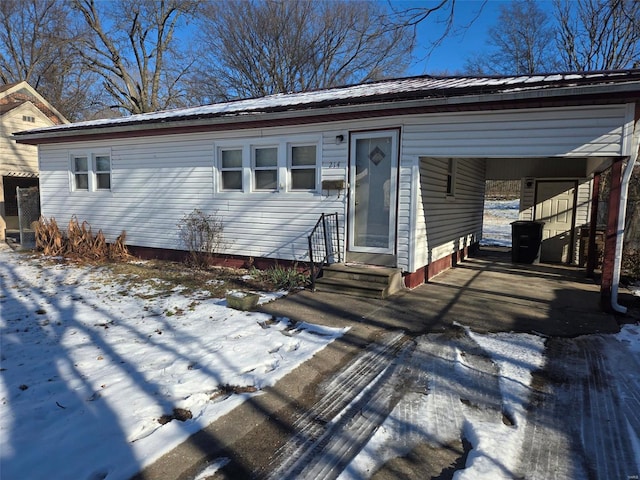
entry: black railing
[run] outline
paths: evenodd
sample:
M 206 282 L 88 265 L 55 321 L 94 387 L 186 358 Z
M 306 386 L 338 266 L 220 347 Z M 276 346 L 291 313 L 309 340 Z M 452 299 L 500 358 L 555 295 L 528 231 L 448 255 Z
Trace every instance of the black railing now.
M 323 213 L 308 238 L 309 244 L 309 252 L 311 268 L 311 278 L 312 290 L 315 290 L 315 281 L 326 265 L 341 262 L 339 229 L 338 220 L 338 213 L 326 214 Z

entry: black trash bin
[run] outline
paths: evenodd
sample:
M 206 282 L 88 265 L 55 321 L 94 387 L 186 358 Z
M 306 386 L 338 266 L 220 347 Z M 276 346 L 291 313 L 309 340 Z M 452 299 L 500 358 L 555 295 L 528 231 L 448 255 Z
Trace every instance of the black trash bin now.
M 511 223 L 512 229 L 512 263 L 526 263 L 531 264 L 535 262 L 539 259 L 540 250 L 542 239 L 542 233 L 544 222 L 532 221 L 516 221 Z

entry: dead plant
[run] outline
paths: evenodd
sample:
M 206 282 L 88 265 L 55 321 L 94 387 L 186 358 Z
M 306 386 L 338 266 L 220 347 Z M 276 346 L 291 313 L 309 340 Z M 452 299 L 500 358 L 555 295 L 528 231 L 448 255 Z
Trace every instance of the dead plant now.
M 35 225 L 36 249 L 42 251 L 45 255 L 52 256 L 60 256 L 64 254 L 66 246 L 65 238 L 63 233 L 59 228 L 56 221 L 53 217 L 48 220 L 41 216 L 39 220 Z
M 74 215 L 69 222 L 66 234 L 61 231 L 54 218 L 48 219 L 41 217 L 35 226 L 36 240 L 36 249 L 49 256 L 64 256 L 93 261 L 101 261 L 106 259 L 115 260 L 125 260 L 130 258 L 125 242 L 126 232 L 121 233 L 113 244 L 108 244 L 102 230 L 99 230 L 97 235 L 93 235 L 92 229 L 88 222 L 84 221 L 80 223 Z

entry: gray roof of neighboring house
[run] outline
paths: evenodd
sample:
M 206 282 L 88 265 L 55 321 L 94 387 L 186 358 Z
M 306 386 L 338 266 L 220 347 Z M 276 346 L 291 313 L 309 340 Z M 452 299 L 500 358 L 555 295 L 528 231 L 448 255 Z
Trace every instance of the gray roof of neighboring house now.
M 450 77 L 422 76 L 380 81 L 304 92 L 276 94 L 263 97 L 226 102 L 202 106 L 176 109 L 121 117 L 88 121 L 43 128 L 17 133 L 17 137 L 39 134 L 41 136 L 57 132 L 68 135 L 71 131 L 81 134 L 83 130 L 95 130 L 110 127 L 141 126 L 156 124 L 170 124 L 174 122 L 201 119 L 251 117 L 277 112 L 298 112 L 304 110 L 337 107 L 355 107 L 376 103 L 388 106 L 392 102 L 399 102 L 415 100 L 428 100 L 444 102 L 454 98 L 467 98 L 469 103 L 487 101 L 488 97 L 502 95 L 502 100 L 530 95 L 545 97 L 551 92 L 560 90 L 567 95 L 577 95 L 590 87 L 604 87 L 594 93 L 606 94 L 625 86 L 624 90 L 638 95 L 640 91 L 640 70 L 613 71 L 509 76 L 460 76 Z

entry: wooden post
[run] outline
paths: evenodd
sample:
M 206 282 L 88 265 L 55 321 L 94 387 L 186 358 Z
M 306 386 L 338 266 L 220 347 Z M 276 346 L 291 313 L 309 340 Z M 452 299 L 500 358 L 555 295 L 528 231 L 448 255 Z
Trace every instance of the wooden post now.
M 601 173 L 595 173 L 593 181 L 593 189 L 591 201 L 591 208 L 590 223 L 587 254 L 586 274 L 588 278 L 593 278 L 598 259 L 597 256 L 596 235 L 598 212 L 600 187 Z
M 611 311 L 611 300 L 614 272 L 615 258 L 620 200 L 621 186 L 622 158 L 618 158 L 614 162 L 611 168 L 611 172 L 610 189 L 608 205 L 608 216 L 605 236 L 604 255 L 602 268 L 601 291 L 601 307 L 606 311 Z

